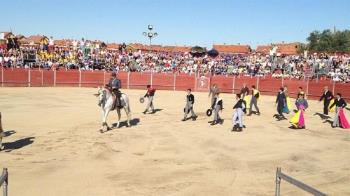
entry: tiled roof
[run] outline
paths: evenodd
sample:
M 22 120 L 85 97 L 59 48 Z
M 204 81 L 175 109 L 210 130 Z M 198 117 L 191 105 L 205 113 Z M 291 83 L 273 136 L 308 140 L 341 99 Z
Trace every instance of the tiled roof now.
M 4 38 L 7 39 L 11 36 L 13 36 L 15 35 L 11 32 L 1 32 L 4 33 Z
M 32 43 L 36 44 L 40 44 L 40 43 L 42 40 L 43 39 L 48 37 L 41 35 L 32 35 L 23 40 L 23 43 L 28 44 Z
M 154 45 L 148 46 L 150 45 L 145 45 L 137 43 L 132 43 L 134 44 L 130 44 L 131 47 L 136 50 L 142 50 L 147 51 L 149 50 L 159 52 L 167 52 L 171 53 L 173 52 L 178 53 L 182 53 L 189 52 L 191 49 L 191 47 L 183 46 L 170 46 Z
M 272 46 L 270 45 L 261 45 L 257 46 L 256 52 L 258 53 L 265 54 L 269 54 L 269 53 L 272 48 Z
M 105 44 L 107 45 L 107 49 L 119 49 L 119 44 L 115 43 L 107 43 L 109 44 Z
M 269 51 L 272 49 L 273 45 L 277 46 L 277 53 L 280 53 L 284 55 L 294 55 L 298 54 L 299 47 L 300 43 L 276 43 L 278 44 L 268 45 L 263 45 L 257 46 L 256 52 L 259 53 L 265 54 L 269 54 Z
M 247 54 L 251 52 L 251 49 L 249 45 L 215 45 L 214 43 L 213 48 L 215 49 L 220 53 L 232 53 L 243 54 Z
M 278 47 L 277 52 L 282 53 L 280 54 L 290 55 L 294 55 L 298 54 L 299 46 L 301 44 L 297 43 L 291 43 L 287 44 L 276 44 Z
M 72 40 L 66 39 L 62 39 L 60 40 L 54 40 L 54 44 L 57 46 L 62 47 L 68 47 L 72 45 Z

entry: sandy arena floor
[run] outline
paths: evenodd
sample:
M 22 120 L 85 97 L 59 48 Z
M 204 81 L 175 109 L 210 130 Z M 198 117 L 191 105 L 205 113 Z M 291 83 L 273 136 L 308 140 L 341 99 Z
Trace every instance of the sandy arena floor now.
M 322 111 L 322 103 L 312 101 L 306 115 L 307 130 L 290 130 L 288 121 L 277 121 L 271 117 L 275 114 L 274 98 L 263 96 L 260 101 L 262 116 L 245 117 L 246 129 L 240 133 L 230 132 L 234 94 L 222 94 L 225 109 L 221 115 L 225 120 L 224 124 L 212 127 L 207 123 L 210 119 L 203 114 L 208 105 L 207 93 L 194 93 L 196 97 L 195 110 L 199 116 L 197 121 L 182 122 L 185 92 L 157 91 L 155 101 L 155 107 L 162 110 L 152 115 L 142 115 L 145 105 L 138 103 L 138 99 L 145 91 L 131 90 L 125 91 L 131 98 L 131 107 L 134 126 L 130 128 L 124 127 L 101 134 L 98 130 L 100 126 L 100 111 L 97 106 L 96 89 L 86 88 L 0 88 L 0 110 L 3 116 L 3 126 L 8 136 L 3 139 L 9 149 L 0 152 L 0 168 L 8 166 L 10 174 L 9 196 L 62 196 L 122 196 L 126 195 L 135 196 L 143 195 L 158 196 L 172 195 L 215 196 L 250 195 L 274 195 L 276 166 L 280 166 L 284 172 L 330 195 L 350 195 L 350 130 L 331 129 L 329 123 L 323 123 L 320 117 L 312 115 L 318 111 Z M 305 195 L 307 194 L 282 181 L 281 191 L 282 195 Z M 116 112 L 109 116 L 109 124 L 116 123 Z

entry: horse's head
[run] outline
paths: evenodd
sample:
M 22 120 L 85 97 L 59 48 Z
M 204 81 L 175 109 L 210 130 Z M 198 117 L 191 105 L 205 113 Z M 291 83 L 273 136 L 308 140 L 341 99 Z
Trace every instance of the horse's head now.
M 105 102 L 106 98 L 106 91 L 108 91 L 104 88 L 100 87 L 98 87 L 98 91 L 97 94 L 95 94 L 98 98 L 98 105 L 100 106 Z

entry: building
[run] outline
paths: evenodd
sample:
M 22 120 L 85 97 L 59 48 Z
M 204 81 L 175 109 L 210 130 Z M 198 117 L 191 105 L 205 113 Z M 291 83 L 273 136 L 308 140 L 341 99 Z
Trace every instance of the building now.
M 227 44 L 222 45 L 214 44 L 213 47 L 216 50 L 220 53 L 227 54 L 248 54 L 252 51 L 250 46 L 248 45 L 239 45 L 241 44 L 235 45 L 225 45 Z
M 294 43 L 280 43 L 268 45 L 261 45 L 257 46 L 256 52 L 261 54 L 265 54 L 265 55 L 269 54 L 271 49 L 275 46 L 277 46 L 277 54 L 284 55 L 297 55 L 299 52 L 301 43 L 296 42 Z

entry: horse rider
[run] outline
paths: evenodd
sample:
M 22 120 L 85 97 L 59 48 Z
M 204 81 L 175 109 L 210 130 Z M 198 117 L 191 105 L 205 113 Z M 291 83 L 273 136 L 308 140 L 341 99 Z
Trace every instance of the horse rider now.
M 121 99 L 120 101 L 121 95 L 120 89 L 121 87 L 121 82 L 117 77 L 116 73 L 114 71 L 111 75 L 110 81 L 109 81 L 108 85 L 115 97 L 115 101 L 113 107 L 114 110 L 116 106 L 117 107 L 121 108 Z

